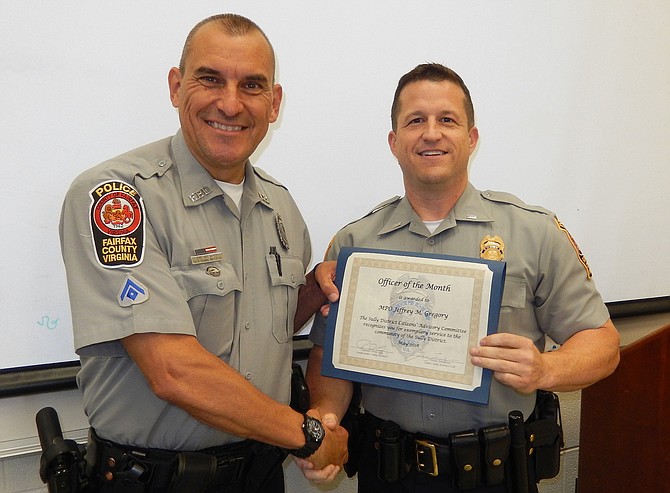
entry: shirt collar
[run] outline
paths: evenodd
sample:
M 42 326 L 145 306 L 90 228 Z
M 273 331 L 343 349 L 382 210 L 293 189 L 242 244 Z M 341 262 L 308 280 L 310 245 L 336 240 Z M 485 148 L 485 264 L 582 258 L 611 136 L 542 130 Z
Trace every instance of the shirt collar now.
M 182 133 L 181 128 L 172 139 L 171 145 L 177 172 L 180 178 L 183 203 L 186 207 L 200 205 L 215 197 L 223 196 L 223 192 L 209 172 L 197 161 L 187 146 Z M 257 177 L 250 162 L 247 160 L 245 171 L 245 183 L 242 201 L 245 200 L 245 196 L 250 197 L 253 203 L 261 203 L 272 208 L 269 198 Z
M 483 222 L 492 222 L 494 218 L 487 209 L 484 201 L 481 196 L 481 194 L 472 184 L 468 183 L 464 192 L 461 196 L 452 210 L 450 214 L 456 221 Z
M 466 188 L 454 207 L 433 234 L 436 234 L 457 225 L 457 221 L 476 222 L 492 222 L 493 218 L 486 208 L 479 191 L 474 188 L 469 182 Z M 409 230 L 415 233 L 423 235 L 427 235 L 428 231 L 422 221 L 412 207 L 407 197 L 403 197 L 387 220 L 382 226 L 377 234 L 382 235 L 403 228 L 409 224 Z

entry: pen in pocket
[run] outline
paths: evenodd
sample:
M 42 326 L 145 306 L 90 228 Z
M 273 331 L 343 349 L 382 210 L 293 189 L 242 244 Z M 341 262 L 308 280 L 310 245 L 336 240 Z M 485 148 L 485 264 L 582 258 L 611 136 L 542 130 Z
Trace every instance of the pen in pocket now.
M 282 276 L 282 270 L 281 257 L 277 250 L 275 246 L 270 246 L 270 249 L 269 254 L 274 255 L 275 257 L 276 262 L 279 276 Z

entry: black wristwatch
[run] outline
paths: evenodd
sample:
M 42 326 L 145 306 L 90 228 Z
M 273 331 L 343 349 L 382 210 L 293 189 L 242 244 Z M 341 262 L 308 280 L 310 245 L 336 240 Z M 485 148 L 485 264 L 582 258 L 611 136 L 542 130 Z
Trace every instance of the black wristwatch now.
M 302 430 L 304 434 L 306 442 L 303 447 L 290 451 L 291 454 L 299 458 L 307 458 L 317 451 L 321 444 L 325 436 L 325 431 L 320 421 L 303 413 L 304 419 L 302 426 Z

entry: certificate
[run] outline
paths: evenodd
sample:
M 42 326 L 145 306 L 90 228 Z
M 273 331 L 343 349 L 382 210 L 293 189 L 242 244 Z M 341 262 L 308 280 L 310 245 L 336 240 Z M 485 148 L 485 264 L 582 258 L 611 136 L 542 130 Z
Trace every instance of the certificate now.
M 492 371 L 470 364 L 469 349 L 487 334 L 496 332 L 504 282 L 505 262 L 443 255 L 344 247 L 338 257 L 335 283 L 340 290 L 340 300 L 331 306 L 327 323 L 322 370 L 323 375 L 372 384 L 468 401 L 487 405 Z

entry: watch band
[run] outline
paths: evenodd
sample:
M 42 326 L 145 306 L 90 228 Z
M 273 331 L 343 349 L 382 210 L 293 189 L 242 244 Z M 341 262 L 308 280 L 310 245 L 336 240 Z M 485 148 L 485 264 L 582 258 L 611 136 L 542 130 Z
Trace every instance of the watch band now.
M 299 458 L 307 458 L 317 451 L 324 439 L 325 433 L 323 426 L 319 420 L 303 413 L 303 418 L 302 430 L 305 437 L 305 445 L 301 448 L 290 451 L 291 454 Z

